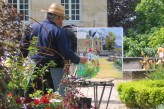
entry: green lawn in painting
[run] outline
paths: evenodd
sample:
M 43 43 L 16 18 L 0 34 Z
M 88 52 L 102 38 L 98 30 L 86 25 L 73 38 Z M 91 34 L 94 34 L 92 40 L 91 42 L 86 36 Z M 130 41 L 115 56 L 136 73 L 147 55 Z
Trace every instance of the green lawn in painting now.
M 99 60 L 100 66 L 99 73 L 98 71 L 97 76 L 96 74 L 93 78 L 97 79 L 101 79 L 116 78 L 122 78 L 123 73 L 121 73 L 123 72 L 115 68 L 117 67 L 114 66 L 114 62 L 108 61 L 107 62 L 108 57 L 100 57 Z

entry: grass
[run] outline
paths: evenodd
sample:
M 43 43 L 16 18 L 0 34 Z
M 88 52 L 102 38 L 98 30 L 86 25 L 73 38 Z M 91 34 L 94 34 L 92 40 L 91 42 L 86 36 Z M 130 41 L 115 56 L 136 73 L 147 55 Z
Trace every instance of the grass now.
M 92 78 L 101 79 L 116 78 L 122 78 L 123 73 L 122 72 L 122 71 L 117 70 L 115 66 L 114 67 L 114 62 L 107 61 L 108 57 L 100 57 L 99 60 L 100 65 L 100 69 L 96 76 Z

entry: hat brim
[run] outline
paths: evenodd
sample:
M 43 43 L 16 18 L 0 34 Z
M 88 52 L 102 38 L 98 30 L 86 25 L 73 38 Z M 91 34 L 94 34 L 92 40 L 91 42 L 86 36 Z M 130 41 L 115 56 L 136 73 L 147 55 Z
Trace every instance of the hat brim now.
M 45 12 L 54 14 L 68 19 L 72 17 L 66 16 L 62 16 L 55 13 L 49 12 L 49 11 L 45 9 L 41 9 L 41 12 Z

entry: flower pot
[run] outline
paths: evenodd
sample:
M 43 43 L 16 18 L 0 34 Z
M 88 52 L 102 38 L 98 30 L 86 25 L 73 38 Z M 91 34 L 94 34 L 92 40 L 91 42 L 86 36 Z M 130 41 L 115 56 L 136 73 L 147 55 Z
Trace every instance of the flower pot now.
M 88 107 L 86 108 L 91 108 L 91 104 L 92 98 L 80 97 L 80 101 L 79 101 L 78 106 L 79 108 Z

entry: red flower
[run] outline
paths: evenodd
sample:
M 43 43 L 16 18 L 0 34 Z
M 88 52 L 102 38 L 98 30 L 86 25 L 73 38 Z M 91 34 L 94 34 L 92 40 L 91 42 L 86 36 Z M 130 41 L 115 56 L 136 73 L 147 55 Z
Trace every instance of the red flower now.
M 41 102 L 37 99 L 34 99 L 34 104 L 36 105 L 40 103 Z
M 92 52 L 92 50 L 93 49 L 89 48 L 88 52 Z
M 6 95 L 9 97 L 12 97 L 12 93 L 10 93 Z
M 50 100 L 45 97 L 42 97 L 40 100 L 40 102 L 43 102 L 45 104 L 51 103 L 48 101 Z
M 88 44 L 89 41 L 87 40 L 85 40 L 85 44 Z
M 21 100 L 18 96 L 15 100 L 15 101 L 17 104 L 21 104 Z

